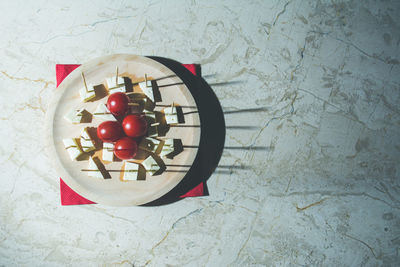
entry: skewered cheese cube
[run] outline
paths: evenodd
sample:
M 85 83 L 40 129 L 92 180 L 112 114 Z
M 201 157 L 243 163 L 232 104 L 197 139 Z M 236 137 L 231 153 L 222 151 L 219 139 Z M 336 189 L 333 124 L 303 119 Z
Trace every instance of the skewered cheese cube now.
M 174 140 L 172 139 L 165 139 L 164 142 L 164 144 L 160 153 L 160 156 L 163 157 L 167 157 L 170 153 L 174 152 Z
M 103 143 L 102 158 L 104 161 L 108 161 L 112 162 L 113 160 L 114 152 L 113 154 L 114 144 L 110 143 Z
M 79 156 L 83 154 L 83 152 L 79 146 L 76 139 L 72 138 L 68 139 L 63 139 L 63 141 L 65 148 L 67 151 L 71 159 L 72 160 L 76 160 Z
M 93 115 L 94 116 L 106 121 L 116 121 L 115 117 L 114 117 L 108 109 L 106 105 L 102 103 L 100 103 L 97 107 Z
M 139 165 L 139 164 L 131 162 L 125 162 L 125 168 L 123 173 L 123 177 L 122 179 L 126 181 L 133 181 L 138 179 Z
M 116 81 L 116 77 L 112 77 L 106 79 L 107 86 L 110 94 L 117 92 L 126 92 L 126 90 L 124 78 L 118 76 Z
M 156 153 L 161 145 L 162 144 L 160 140 L 154 138 L 148 137 L 146 138 L 144 138 L 139 145 L 139 148 L 155 153 Z
M 143 166 L 146 170 L 148 172 L 152 175 L 153 175 L 158 171 L 160 170 L 160 167 L 153 157 L 151 155 L 145 159 L 142 163 Z
M 92 157 L 89 157 L 89 163 L 88 167 L 89 171 L 88 172 L 88 176 L 99 178 L 103 178 L 103 176 L 94 160 L 93 161 Z
M 152 84 L 153 83 L 149 80 L 148 79 L 146 84 L 146 81 L 142 82 L 141 82 L 138 84 L 141 89 L 146 96 L 153 102 L 155 102 L 155 98 L 153 89 Z
M 78 124 L 79 123 L 83 120 L 83 116 L 85 109 L 81 108 L 83 109 L 74 109 L 72 110 L 64 116 L 65 119 L 74 124 Z
M 175 124 L 179 123 L 178 117 L 177 110 L 175 106 L 171 107 L 168 107 L 164 109 L 164 112 L 167 125 L 168 124 Z
M 85 86 L 83 87 L 79 90 L 80 96 L 83 102 L 86 102 L 91 100 L 95 98 L 96 96 L 95 90 L 93 84 L 92 86 L 91 84 L 87 86 L 87 89 Z
M 109 77 L 111 78 L 106 78 L 106 82 L 108 89 L 115 88 L 123 86 L 125 86 L 125 83 L 124 78 L 120 77 L 117 77 L 117 80 L 116 77 Z
M 111 177 L 107 170 L 104 167 L 101 162 L 97 157 L 95 158 L 89 157 L 88 176 L 105 179 Z
M 84 152 L 89 152 L 95 149 L 94 143 L 93 142 L 89 135 L 86 127 L 82 130 L 81 135 L 80 141 L 81 147 Z

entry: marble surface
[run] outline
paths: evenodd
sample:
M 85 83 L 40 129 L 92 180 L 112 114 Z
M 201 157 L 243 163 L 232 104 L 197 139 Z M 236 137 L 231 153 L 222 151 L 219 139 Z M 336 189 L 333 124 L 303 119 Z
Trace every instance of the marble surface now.
M 0 1 L 2 33 L 0 39 L 0 85 L 1 89 L 0 142 L 0 266 L 341 266 L 394 266 L 400 262 L 400 68 L 400 5 L 398 1 L 207 1 L 5 1 Z M 210 196 L 183 200 L 172 205 L 152 208 L 138 207 L 117 208 L 95 205 L 61 207 L 58 177 L 43 149 L 43 124 L 48 102 L 55 88 L 55 63 L 81 63 L 96 57 L 114 53 L 167 56 L 185 63 L 202 63 L 204 77 L 212 86 L 224 109 L 227 128 L 225 147 L 219 166 L 209 180 Z M 249 126 L 240 129 L 231 126 Z

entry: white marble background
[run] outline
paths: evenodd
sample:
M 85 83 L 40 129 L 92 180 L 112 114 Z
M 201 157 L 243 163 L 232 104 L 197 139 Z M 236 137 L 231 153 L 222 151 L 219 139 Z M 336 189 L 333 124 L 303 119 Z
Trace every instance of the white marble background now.
M 395 1 L 275 1 L 19 1 L 3 0 L 0 4 L 1 15 L 0 56 L 0 140 L 0 266 L 318 266 L 394 266 L 400 262 L 400 68 L 400 2 Z M 263 108 L 258 112 L 225 114 L 227 126 L 254 126 L 248 130 L 227 129 L 226 146 L 250 146 L 254 149 L 224 150 L 219 170 L 229 170 L 230 174 L 216 172 L 209 180 L 210 196 L 185 200 L 169 206 L 151 208 L 137 207 L 118 208 L 96 205 L 61 207 L 60 202 L 58 177 L 43 149 L 43 125 L 47 104 L 55 87 L 55 63 L 81 63 L 96 57 L 114 53 L 128 53 L 169 57 L 185 63 L 201 63 L 206 80 L 212 85 L 225 111 L 249 108 Z M 255 150 L 254 147 L 267 147 L 267 150 Z

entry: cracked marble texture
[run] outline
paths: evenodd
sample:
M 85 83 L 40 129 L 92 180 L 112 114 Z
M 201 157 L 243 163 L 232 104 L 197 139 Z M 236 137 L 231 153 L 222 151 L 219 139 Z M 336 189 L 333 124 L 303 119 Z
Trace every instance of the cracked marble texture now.
M 399 1 L 313 1 L 309 0 L 267 1 L 38 1 L 0 1 L 2 33 L 0 39 L 0 108 L 0 209 L 0 266 L 396 266 L 400 261 L 400 18 Z M 138 207 L 116 208 L 97 205 L 61 207 L 60 203 L 58 177 L 43 149 L 43 124 L 48 102 L 55 88 L 55 63 L 81 63 L 96 57 L 114 53 L 164 56 L 186 63 L 202 63 L 203 75 L 217 95 L 225 112 L 226 130 L 225 148 L 218 168 L 208 181 L 210 196 L 186 199 L 168 206 L 149 208 Z

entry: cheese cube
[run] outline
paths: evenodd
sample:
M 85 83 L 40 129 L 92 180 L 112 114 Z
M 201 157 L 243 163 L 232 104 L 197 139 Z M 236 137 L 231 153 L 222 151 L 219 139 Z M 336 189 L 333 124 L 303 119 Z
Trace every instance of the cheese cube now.
M 79 91 L 80 96 L 83 102 L 86 102 L 91 100 L 95 98 L 96 96 L 95 90 L 93 85 L 88 85 L 86 89 L 86 87 L 82 87 Z
M 99 178 L 103 178 L 103 176 L 99 169 L 97 165 L 92 158 L 93 157 L 89 157 L 88 174 L 88 176 Z
M 159 140 L 154 138 L 148 137 L 146 138 L 144 138 L 139 145 L 139 148 L 155 153 L 158 151 L 161 146 L 162 142 Z
M 165 139 L 164 142 L 164 144 L 160 153 L 160 156 L 163 157 L 167 157 L 170 153 L 174 152 L 174 139 Z
M 114 150 L 114 144 L 110 143 L 103 143 L 102 158 L 105 162 L 106 161 L 112 162 L 114 157 L 113 148 Z
M 117 80 L 116 77 L 112 77 L 110 78 L 106 78 L 106 83 L 110 94 L 118 92 L 126 92 L 126 88 L 124 78 L 122 77 L 117 77 Z
M 139 164 L 131 162 L 125 162 L 125 166 L 122 179 L 126 181 L 133 181 L 138 179 L 139 165 Z
M 83 120 L 83 116 L 85 109 L 81 108 L 83 109 L 74 109 L 72 110 L 64 116 L 65 119 L 74 124 L 82 123 L 80 122 Z
M 104 167 L 100 160 L 96 157 L 95 158 L 89 157 L 89 161 L 88 172 L 88 176 L 105 179 L 107 178 L 111 178 L 111 177 L 108 172 Z
M 117 77 L 117 80 L 115 76 L 114 77 L 106 78 L 106 83 L 109 90 L 113 88 L 124 87 L 125 87 L 125 82 L 123 77 Z
M 178 117 L 177 115 L 167 114 L 165 115 L 166 123 L 169 124 L 177 124 L 178 122 Z
M 108 121 L 116 121 L 115 117 L 114 117 L 108 109 L 106 105 L 102 103 L 100 103 L 97 107 L 93 115 L 94 116 L 103 120 Z
M 86 127 L 82 130 L 81 135 L 80 141 L 81 147 L 84 152 L 89 152 L 95 149 L 94 143 L 93 142 L 89 135 Z
M 175 106 L 171 107 L 168 107 L 163 110 L 165 115 L 166 123 L 169 124 L 175 124 L 179 123 L 178 117 L 177 110 Z
M 146 96 L 153 102 L 155 102 L 155 98 L 153 89 L 151 81 L 147 80 L 147 85 L 145 81 L 138 84 L 141 89 Z
M 68 138 L 70 139 L 63 139 L 64 146 L 68 153 L 71 159 L 72 160 L 76 160 L 79 156 L 83 154 L 83 152 L 78 144 L 76 139 L 72 138 Z
M 153 157 L 151 155 L 148 157 L 141 163 L 146 170 L 148 172 L 152 175 L 153 175 L 158 171 L 160 170 L 160 167 Z

